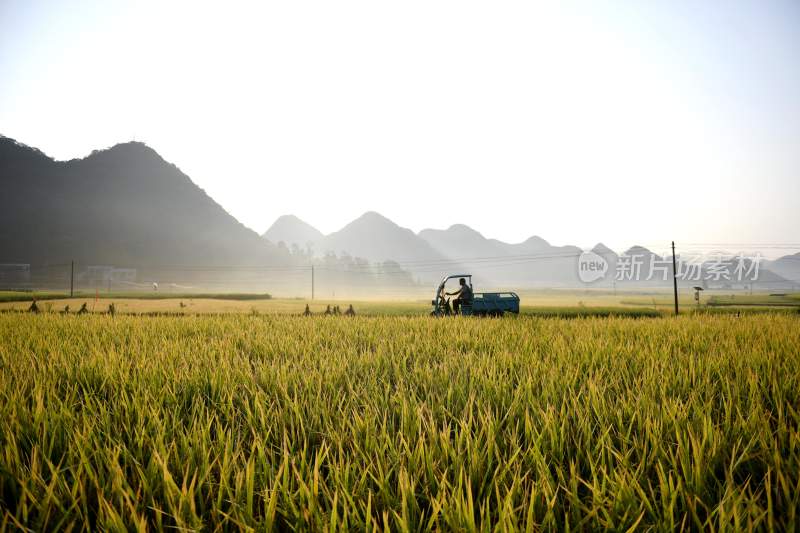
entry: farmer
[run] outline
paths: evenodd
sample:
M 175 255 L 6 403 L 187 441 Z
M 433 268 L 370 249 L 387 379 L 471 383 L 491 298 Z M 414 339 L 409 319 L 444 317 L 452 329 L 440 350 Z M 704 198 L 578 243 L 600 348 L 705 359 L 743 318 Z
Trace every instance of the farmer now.
M 465 278 L 460 278 L 459 281 L 460 288 L 452 293 L 444 293 L 449 296 L 457 295 L 457 298 L 452 302 L 455 315 L 459 314 L 459 307 L 462 305 L 471 303 L 473 296 L 471 288 L 466 283 Z

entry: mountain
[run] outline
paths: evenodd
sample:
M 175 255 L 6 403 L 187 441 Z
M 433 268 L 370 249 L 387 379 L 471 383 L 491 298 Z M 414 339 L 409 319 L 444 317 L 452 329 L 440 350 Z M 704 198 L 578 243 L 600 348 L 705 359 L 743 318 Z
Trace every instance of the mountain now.
M 597 288 L 604 287 L 602 288 L 615 287 L 616 283 L 617 267 L 619 256 L 617 253 L 602 243 L 597 243 L 590 251 L 603 258 L 607 265 L 607 269 L 603 277 L 591 283 L 591 286 Z
M 598 243 L 593 247 L 591 251 L 601 256 L 608 261 L 613 260 L 615 263 L 619 255 L 602 243 Z
M 552 252 L 554 247 L 551 245 L 544 239 L 538 236 L 532 236 L 521 243 L 506 245 L 511 247 L 511 249 L 520 254 L 532 254 Z M 579 250 L 577 247 L 569 246 L 564 248 L 559 251 L 568 252 Z M 501 241 L 492 240 L 496 243 Z
M 293 215 L 282 215 L 272 225 L 262 236 L 262 237 L 275 244 L 282 242 L 289 246 L 295 244 L 302 249 L 306 248 L 309 243 L 315 243 L 321 240 L 324 236 L 320 231 L 297 217 Z
M 376 212 L 367 212 L 340 230 L 326 236 L 314 246 L 318 253 L 332 253 L 339 254 L 343 252 L 375 262 L 396 261 L 418 278 L 427 281 L 441 278 L 442 274 L 450 269 L 457 269 L 455 265 L 449 264 L 446 257 L 427 242 L 409 229 L 403 228 Z
M 634 245 L 624 252 L 622 255 L 627 256 L 643 258 L 648 258 L 652 257 L 659 261 L 664 259 L 645 247 L 638 245 Z
M 702 263 L 703 282 L 700 286 L 714 288 L 752 288 L 756 290 L 795 290 L 800 284 L 790 280 L 798 278 L 785 277 L 775 272 L 774 262 L 766 261 L 743 255 L 727 255 L 723 254 L 718 257 L 711 257 Z M 786 264 L 779 259 L 777 267 L 782 268 Z M 792 274 L 785 270 L 783 274 Z
M 610 277 L 620 285 L 666 286 L 672 283 L 673 275 L 671 256 L 663 257 L 642 246 L 634 245 L 617 257 L 613 269 L 609 269 Z
M 8 195 L 0 214 L 0 263 L 29 263 L 32 267 L 73 262 L 85 265 L 113 265 L 145 268 L 206 265 L 265 265 L 287 263 L 289 256 L 237 221 L 175 166 L 165 161 L 151 148 L 140 142 L 122 143 L 108 149 L 94 152 L 86 158 L 67 161 L 55 161 L 37 149 L 26 146 L 6 137 L 0 137 L 0 185 Z
M 753 259 L 724 253 L 719 256 L 695 257 L 691 255 L 683 257 L 678 253 L 676 260 L 679 287 L 684 288 L 698 286 L 717 289 L 724 288 L 747 288 L 751 286 L 762 289 L 782 289 L 791 288 L 793 284 L 774 272 L 773 266 L 767 262 L 757 264 Z M 626 286 L 672 286 L 673 268 L 671 255 L 660 256 L 641 246 L 633 246 L 616 259 L 615 270 L 618 275 L 617 285 Z
M 419 232 L 418 236 L 446 256 L 452 258 L 474 258 L 502 256 L 508 254 L 508 245 L 499 241 L 487 239 L 479 232 L 463 224 L 451 225 L 447 230 L 425 229 Z
M 426 242 L 410 230 L 399 226 L 387 218 L 375 212 L 367 212 L 340 230 L 324 237 L 319 243 L 320 251 L 338 253 L 343 250 L 352 255 L 366 258 L 372 261 L 380 261 L 391 260 L 402 262 L 413 261 L 418 262 L 444 259 L 440 253 L 435 250 Z
M 511 244 L 494 239 L 488 239 L 474 229 L 462 224 L 456 224 L 445 230 L 427 229 L 420 231 L 419 236 L 450 259 L 460 262 L 467 269 L 495 287 L 550 285 L 557 286 L 577 283 L 577 259 L 581 252 L 579 248 L 572 246 L 553 246 L 540 237 L 534 236 L 521 243 Z
M 766 261 L 764 266 L 776 274 L 786 279 L 790 283 L 800 287 L 800 251 L 798 253 L 781 257 L 773 261 Z

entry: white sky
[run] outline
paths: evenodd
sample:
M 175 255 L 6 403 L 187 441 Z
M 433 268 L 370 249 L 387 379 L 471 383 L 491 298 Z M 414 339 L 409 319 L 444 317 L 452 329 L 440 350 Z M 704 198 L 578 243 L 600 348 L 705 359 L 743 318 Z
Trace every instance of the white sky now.
M 133 139 L 144 141 L 185 172 L 238 219 L 261 234 L 280 214 L 293 213 L 325 232 L 334 231 L 369 209 L 415 230 L 464 222 L 488 236 L 516 243 L 536 233 L 553 243 L 589 246 L 599 241 L 621 250 L 634 243 L 659 245 L 669 240 L 698 243 L 800 243 L 800 4 L 790 1 L 624 3 L 377 1 L 212 2 L 37 2 L 0 0 L 0 132 L 62 159 L 85 156 L 89 151 Z

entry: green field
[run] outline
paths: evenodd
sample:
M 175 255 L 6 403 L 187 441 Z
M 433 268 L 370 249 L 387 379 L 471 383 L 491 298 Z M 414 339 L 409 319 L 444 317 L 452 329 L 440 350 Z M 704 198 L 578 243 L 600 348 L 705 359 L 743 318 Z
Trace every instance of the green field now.
M 0 315 L 0 529 L 58 530 L 235 529 L 387 530 L 644 529 L 792 529 L 800 523 L 800 316 L 794 314 L 688 315 L 677 318 L 584 318 L 432 319 L 425 317 L 309 317 L 238 313 L 157 317 L 4 313 Z

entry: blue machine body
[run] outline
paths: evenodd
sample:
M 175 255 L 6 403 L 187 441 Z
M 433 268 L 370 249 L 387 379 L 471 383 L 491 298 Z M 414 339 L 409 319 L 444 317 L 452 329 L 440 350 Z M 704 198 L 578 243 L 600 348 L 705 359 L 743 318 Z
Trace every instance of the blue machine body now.
M 473 292 L 473 299 L 471 303 L 461 305 L 458 314 L 466 316 L 498 316 L 508 313 L 519 314 L 520 298 L 515 292 L 487 292 L 477 293 Z M 445 294 L 445 285 L 451 279 L 464 278 L 472 291 L 472 276 L 468 274 L 452 274 L 444 277 L 438 286 L 432 303 L 433 307 L 430 315 L 441 316 L 455 314 L 452 310 L 449 300 Z

